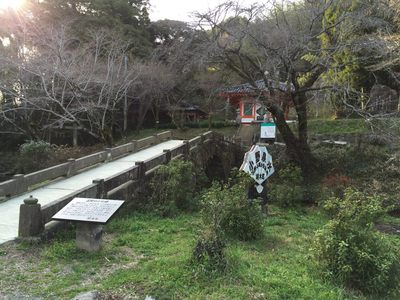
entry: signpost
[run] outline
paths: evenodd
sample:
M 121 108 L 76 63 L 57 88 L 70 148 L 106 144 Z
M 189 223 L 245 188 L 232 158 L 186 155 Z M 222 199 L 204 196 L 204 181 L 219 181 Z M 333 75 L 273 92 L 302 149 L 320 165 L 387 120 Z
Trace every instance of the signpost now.
M 73 198 L 67 205 L 54 215 L 52 219 L 56 220 L 71 221 L 77 221 L 76 242 L 77 248 L 89 251 L 98 251 L 101 247 L 101 241 L 103 230 L 103 226 L 122 205 L 125 201 L 119 200 L 100 199 L 86 198 Z
M 269 122 L 267 123 L 262 123 L 261 126 L 260 138 L 265 139 L 275 139 L 276 137 L 276 127 L 275 123 Z
M 74 198 L 63 208 L 57 213 L 53 217 L 53 219 L 58 220 L 77 221 L 97 223 L 106 223 L 109 219 L 120 207 L 125 201 L 119 200 L 100 199 L 84 198 Z
M 272 162 L 272 156 L 268 152 L 265 146 L 253 145 L 250 150 L 245 154 L 243 163 L 239 169 L 249 174 L 255 180 L 256 184 L 256 189 L 259 194 L 264 190 L 262 185 L 274 172 L 274 168 Z

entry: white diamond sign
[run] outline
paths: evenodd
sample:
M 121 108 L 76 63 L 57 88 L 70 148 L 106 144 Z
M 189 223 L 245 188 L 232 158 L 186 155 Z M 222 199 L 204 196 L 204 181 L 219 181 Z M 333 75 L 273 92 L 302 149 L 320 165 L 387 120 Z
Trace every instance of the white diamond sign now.
M 265 146 L 253 145 L 250 150 L 245 154 L 243 163 L 239 169 L 247 173 L 255 180 L 256 184 L 257 193 L 261 193 L 263 189 L 262 183 L 269 177 L 274 173 L 274 168 L 272 162 L 272 156 L 268 152 Z

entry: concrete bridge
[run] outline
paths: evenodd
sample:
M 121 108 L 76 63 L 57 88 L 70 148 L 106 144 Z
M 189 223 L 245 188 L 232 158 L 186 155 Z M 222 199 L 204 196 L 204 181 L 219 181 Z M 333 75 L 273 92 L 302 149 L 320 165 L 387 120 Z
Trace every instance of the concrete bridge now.
M 22 232 L 29 232 L 30 236 L 42 237 L 59 223 L 51 220 L 52 216 L 71 200 L 76 197 L 115 199 L 122 199 L 128 201 L 135 201 L 135 197 L 143 188 L 147 177 L 151 175 L 160 165 L 168 163 L 171 159 L 191 159 L 197 167 L 209 171 L 219 165 L 221 174 L 226 177 L 234 164 L 240 162 L 242 155 L 241 148 L 232 141 L 210 131 L 190 140 L 177 140 L 172 138 L 171 132 L 165 132 L 148 138 L 133 141 L 124 145 L 113 148 L 108 148 L 103 151 L 78 159 L 71 159 L 67 162 L 50 168 L 26 175 L 17 175 L 12 179 L 0 184 L 0 196 L 6 197 L 6 201 L 0 203 L 0 244 L 14 239 Z M 20 206 L 29 195 L 39 200 L 40 208 L 34 213 L 28 211 L 20 213 Z

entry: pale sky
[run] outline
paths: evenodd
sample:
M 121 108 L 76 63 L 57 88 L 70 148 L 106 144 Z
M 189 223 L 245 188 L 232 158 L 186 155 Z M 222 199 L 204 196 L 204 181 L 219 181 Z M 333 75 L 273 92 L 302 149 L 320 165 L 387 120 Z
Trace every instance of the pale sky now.
M 150 10 L 150 19 L 154 21 L 162 19 L 168 19 L 184 21 L 189 22 L 194 20 L 188 15 L 193 11 L 206 12 L 210 8 L 212 8 L 226 1 L 222 0 L 150 0 L 151 7 Z M 253 0 L 241 0 L 240 3 L 247 5 L 261 1 Z

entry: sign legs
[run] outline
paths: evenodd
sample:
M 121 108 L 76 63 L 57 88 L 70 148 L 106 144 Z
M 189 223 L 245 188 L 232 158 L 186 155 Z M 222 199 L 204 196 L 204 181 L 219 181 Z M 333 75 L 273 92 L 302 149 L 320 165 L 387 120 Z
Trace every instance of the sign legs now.
M 267 190 L 268 192 L 266 185 L 266 181 L 262 184 L 263 188 L 263 189 L 261 193 L 258 192 L 255 185 L 252 184 L 248 189 L 248 199 L 251 201 L 258 198 L 261 198 L 261 212 L 266 215 L 268 214 L 268 195 Z

